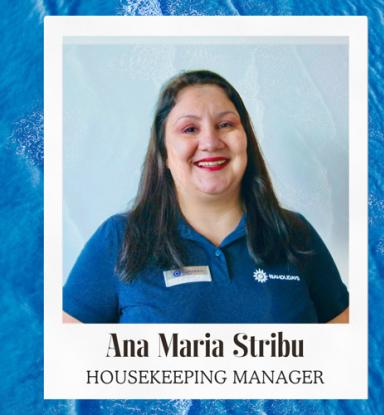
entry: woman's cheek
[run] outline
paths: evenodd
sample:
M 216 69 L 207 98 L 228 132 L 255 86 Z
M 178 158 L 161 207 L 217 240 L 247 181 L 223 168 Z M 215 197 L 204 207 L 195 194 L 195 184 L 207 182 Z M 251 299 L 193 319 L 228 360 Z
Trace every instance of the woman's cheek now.
M 191 141 L 185 139 L 175 140 L 172 145 L 169 149 L 168 156 L 169 159 L 173 159 L 174 162 L 181 163 L 190 162 L 188 161 L 192 160 L 197 148 L 196 144 Z
M 179 153 L 182 158 L 186 160 L 191 160 L 196 152 L 197 150 L 197 146 L 194 140 L 188 139 L 190 140 L 183 140 L 180 144 L 178 148 Z

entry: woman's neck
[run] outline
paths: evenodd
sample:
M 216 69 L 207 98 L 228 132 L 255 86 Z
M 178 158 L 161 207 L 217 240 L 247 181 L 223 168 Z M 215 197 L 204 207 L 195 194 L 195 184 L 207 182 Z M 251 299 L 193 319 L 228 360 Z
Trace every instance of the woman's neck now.
M 219 200 L 215 198 L 203 200 L 190 200 L 186 203 L 179 199 L 179 204 L 183 215 L 190 225 L 199 233 L 211 241 L 214 245 L 219 246 L 226 236 L 232 232 L 239 223 L 243 213 L 242 210 L 240 199 L 231 197 L 229 200 Z

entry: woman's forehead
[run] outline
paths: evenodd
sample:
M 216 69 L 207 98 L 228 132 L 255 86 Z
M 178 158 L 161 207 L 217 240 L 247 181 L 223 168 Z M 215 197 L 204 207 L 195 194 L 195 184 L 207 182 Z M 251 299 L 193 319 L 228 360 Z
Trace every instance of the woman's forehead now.
M 217 110 L 214 112 L 228 112 L 232 111 L 237 113 L 235 106 L 231 100 L 228 97 L 225 91 L 220 86 L 209 84 L 204 84 L 202 85 L 198 85 L 188 86 L 184 88 L 177 94 L 174 106 L 171 111 L 173 114 L 187 111 L 193 113 L 205 108 L 211 108 Z

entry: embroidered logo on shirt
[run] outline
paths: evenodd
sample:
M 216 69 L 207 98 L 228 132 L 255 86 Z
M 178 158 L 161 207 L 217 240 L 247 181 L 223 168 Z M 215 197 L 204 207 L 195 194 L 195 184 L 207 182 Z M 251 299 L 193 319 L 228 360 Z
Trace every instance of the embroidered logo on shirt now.
M 254 276 L 255 280 L 261 283 L 265 283 L 267 281 L 268 277 L 266 273 L 261 269 L 257 269 L 254 273 Z
M 300 277 L 298 275 L 294 275 L 274 274 L 268 274 L 263 270 L 259 268 L 253 274 L 253 276 L 257 282 L 262 283 L 264 283 L 268 281 L 268 279 L 275 280 L 299 281 L 300 281 Z
M 212 281 L 210 271 L 208 266 L 189 266 L 181 269 L 172 270 L 164 271 L 163 273 L 166 287 L 171 287 L 177 285 L 188 283 L 201 282 L 208 282 Z

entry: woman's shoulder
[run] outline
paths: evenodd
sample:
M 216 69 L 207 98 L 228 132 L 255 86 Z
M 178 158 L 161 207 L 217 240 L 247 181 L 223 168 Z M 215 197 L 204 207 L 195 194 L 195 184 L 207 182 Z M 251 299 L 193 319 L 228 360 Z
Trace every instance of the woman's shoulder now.
M 314 226 L 301 214 L 296 212 L 285 210 L 286 220 L 289 227 L 291 243 L 295 246 L 309 254 L 311 258 L 326 258 L 331 257 L 331 255 L 321 236 Z
M 300 246 L 304 249 L 311 249 L 321 239 L 318 233 L 312 225 L 304 215 L 298 212 L 284 209 L 284 217 L 289 229 L 291 240 L 294 244 L 298 244 Z
M 108 217 L 103 223 L 103 225 L 111 227 L 120 228 L 125 229 L 128 219 L 128 213 L 117 213 Z
M 100 247 L 107 246 L 107 247 L 117 249 L 120 245 L 124 237 L 124 235 L 128 217 L 128 215 L 124 213 L 118 213 L 110 216 L 106 219 L 99 225 L 91 238 L 88 242 L 88 246 L 89 244 Z
M 101 224 L 98 229 L 101 230 L 109 232 L 110 231 L 124 231 L 126 227 L 128 219 L 128 214 L 126 213 L 116 213 L 106 218 Z

